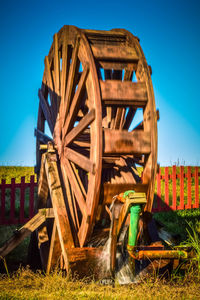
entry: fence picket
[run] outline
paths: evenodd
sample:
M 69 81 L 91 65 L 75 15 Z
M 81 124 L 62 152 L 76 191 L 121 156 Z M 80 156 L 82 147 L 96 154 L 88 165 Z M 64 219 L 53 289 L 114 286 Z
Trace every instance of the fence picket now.
M 199 208 L 199 180 L 198 167 L 195 167 L 195 203 L 193 207 L 195 208 Z
M 157 210 L 160 211 L 161 209 L 161 170 L 159 167 L 159 171 L 157 175 Z
M 176 166 L 173 166 L 172 169 L 172 204 L 171 208 L 174 210 L 176 210 L 176 198 L 177 200 L 176 195 Z
M 167 167 L 165 167 L 165 205 L 166 203 L 165 208 L 165 210 L 169 210 L 169 168 Z
M 34 215 L 34 176 L 33 174 L 30 178 L 30 191 L 29 206 L 29 218 L 32 218 Z
M 185 206 L 186 209 L 192 208 L 191 207 L 192 200 L 191 195 L 191 168 L 192 167 L 188 166 L 187 171 L 187 204 Z
M 25 196 L 25 188 L 26 186 L 25 181 L 25 177 L 23 177 L 25 176 L 21 177 L 21 182 L 20 197 L 20 223 L 24 223 L 24 212 Z
M 182 166 L 180 166 L 180 202 L 178 207 L 176 208 L 179 210 L 184 209 L 184 167 Z
M 0 186 L 1 190 L 1 223 L 4 224 L 5 222 L 5 196 L 6 182 L 3 178 Z
M 10 221 L 13 223 L 11 224 L 15 224 L 15 187 L 16 189 L 15 184 L 15 178 L 12 178 L 11 181 L 11 195 L 10 210 Z

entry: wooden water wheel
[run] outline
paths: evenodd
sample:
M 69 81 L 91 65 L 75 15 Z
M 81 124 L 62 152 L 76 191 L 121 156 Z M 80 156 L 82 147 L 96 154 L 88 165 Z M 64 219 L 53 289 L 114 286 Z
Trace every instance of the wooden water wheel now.
M 47 199 L 47 192 L 44 187 L 44 173 L 41 161 L 42 151 L 42 145 L 50 142 L 55 153 L 58 169 L 58 176 L 61 183 L 66 210 L 59 210 L 60 220 L 67 217 L 67 221 L 61 221 L 61 227 L 66 225 L 71 232 L 64 244 L 69 249 L 68 254 L 74 248 L 80 249 L 86 247 L 94 235 L 94 229 L 105 213 L 106 204 L 111 203 L 113 196 L 129 189 L 145 192 L 147 196 L 146 210 L 151 211 L 153 199 L 157 159 L 157 117 L 150 71 L 137 37 L 122 29 L 115 29 L 108 31 L 83 30 L 72 26 L 64 26 L 59 32 L 54 35 L 54 40 L 48 55 L 45 59 L 45 66 L 42 84 L 39 94 L 39 107 L 37 128 L 35 132 L 37 140 L 37 147 L 36 151 L 37 161 L 36 167 L 39 174 L 40 167 L 40 188 Z M 46 201 L 40 199 L 39 208 L 48 206 Z M 143 168 L 142 175 L 137 169 L 138 165 Z M 46 256 L 52 255 L 51 247 Z M 62 235 L 57 227 L 58 236 Z

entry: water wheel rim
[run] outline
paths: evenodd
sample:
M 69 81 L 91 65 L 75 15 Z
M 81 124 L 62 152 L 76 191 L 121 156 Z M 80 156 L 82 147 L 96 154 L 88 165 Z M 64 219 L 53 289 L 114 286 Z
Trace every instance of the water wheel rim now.
M 74 205 L 79 205 L 82 216 L 79 224 L 72 224 L 76 241 L 78 246 L 83 246 L 92 229 L 95 217 L 95 210 L 97 209 L 99 189 L 101 176 L 101 164 L 102 148 L 101 144 L 102 140 L 101 115 L 100 93 L 94 61 L 86 38 L 82 32 L 73 26 L 67 26 L 58 33 L 54 37 L 54 41 L 50 50 L 48 57 L 45 58 L 45 68 L 43 80 L 43 97 L 45 92 L 45 86 L 48 85 L 49 95 L 52 100 L 50 110 L 54 119 L 53 126 L 49 119 L 48 122 L 53 138 L 54 142 L 59 154 L 62 173 L 64 180 L 65 189 L 69 195 L 73 193 L 73 197 Z M 81 159 L 69 145 L 74 141 L 73 133 L 70 138 L 70 133 L 66 131 L 66 122 L 61 121 L 62 109 L 58 110 L 56 117 L 55 114 L 55 103 L 53 103 L 53 97 L 60 98 L 60 109 L 66 97 L 67 89 L 64 93 L 62 80 L 67 80 L 61 72 L 58 73 L 59 66 L 59 62 L 56 63 L 54 60 L 59 58 L 59 49 L 62 49 L 64 43 L 67 43 L 67 47 L 71 44 L 73 48 L 70 60 L 73 60 L 73 51 L 77 52 L 77 59 L 81 62 L 85 79 L 83 81 L 88 94 L 90 93 L 89 102 L 90 109 L 85 118 L 89 122 L 90 130 L 90 151 L 89 159 L 85 158 L 85 164 L 89 164 L 86 168 L 89 173 L 88 186 L 88 191 L 81 196 L 80 182 L 73 182 L 78 179 L 74 177 L 75 172 L 75 163 L 77 159 Z M 44 132 L 44 123 L 45 118 L 40 104 L 38 116 L 38 130 Z M 58 138 L 58 127 L 61 127 L 61 122 L 63 127 L 62 130 L 63 140 Z M 82 198 L 82 202 L 77 198 L 77 183 L 79 186 L 79 194 Z M 75 30 L 75 38 L 73 41 L 69 38 Z M 75 207 L 69 207 L 69 213 L 73 214 L 72 210 Z M 36 153 L 39 161 L 40 155 L 38 148 Z M 47 78 L 47 73 L 51 71 L 51 78 Z M 72 223 L 76 217 L 72 215 Z M 66 70 L 65 62 L 61 61 L 65 68 Z M 66 118 L 69 126 L 69 121 L 66 113 Z M 39 140 L 37 140 L 37 148 L 39 147 Z M 77 74 L 77 70 L 75 70 L 74 78 Z M 46 96 L 46 106 L 47 104 L 47 94 Z M 42 92 L 40 90 L 40 99 Z M 63 58 L 61 53 L 60 59 Z M 53 66 L 53 70 L 49 69 Z M 74 95 L 77 93 L 77 88 Z M 74 190 L 72 192 L 72 185 Z M 79 166 L 81 165 L 81 160 Z

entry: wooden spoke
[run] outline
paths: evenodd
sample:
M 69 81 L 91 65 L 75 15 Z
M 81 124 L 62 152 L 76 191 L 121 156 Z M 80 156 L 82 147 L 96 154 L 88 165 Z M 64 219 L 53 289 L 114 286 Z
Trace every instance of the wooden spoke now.
M 74 194 L 71 189 L 69 179 L 66 174 L 65 179 L 66 192 L 69 206 L 69 207 L 74 226 L 75 226 L 76 232 L 78 231 L 79 227 L 80 226 L 78 217 L 76 204 L 74 196 Z
M 95 173 L 95 164 L 90 161 L 91 160 L 81 154 L 67 147 L 66 147 L 64 151 L 64 154 L 67 159 L 73 162 L 80 167 L 86 171 L 89 172 L 93 174 Z
M 41 89 L 40 90 L 39 88 L 38 95 L 40 99 L 40 104 L 42 108 L 45 118 L 46 119 L 51 132 L 52 134 L 53 132 L 54 124 L 53 124 L 51 112 L 49 105 L 47 101 L 44 97 L 42 93 Z
M 62 113 L 64 109 L 64 103 L 66 87 L 66 83 L 68 79 L 68 75 L 69 71 L 71 53 L 70 49 L 67 44 L 67 37 L 65 34 L 64 37 L 62 48 L 62 65 L 61 82 L 61 102 L 60 111 L 60 115 L 64 114 Z
M 76 175 L 73 170 L 69 161 L 65 157 L 64 162 L 64 164 L 67 171 L 68 175 L 71 185 L 73 191 L 76 197 L 77 202 L 82 213 L 84 217 L 88 217 L 87 211 L 87 207 L 86 204 L 85 199 L 78 183 L 76 177 Z
M 75 75 L 77 70 L 78 58 L 79 40 L 80 42 L 79 36 L 76 40 L 75 46 L 72 53 L 72 60 L 70 66 L 68 80 L 66 92 L 64 103 L 65 105 L 65 109 L 63 118 L 63 122 L 65 122 L 70 104 L 72 95 L 75 90 Z
M 85 66 L 79 82 L 77 90 L 74 96 L 70 107 L 69 112 L 67 116 L 66 121 L 64 124 L 64 126 L 62 132 L 63 136 L 66 136 L 67 132 L 72 128 L 75 122 L 78 112 L 80 108 L 80 102 L 81 102 L 84 90 L 85 83 L 88 73 L 88 66 Z
M 45 59 L 45 74 L 47 79 L 48 87 L 48 89 L 49 87 L 52 92 L 53 90 L 53 84 L 51 72 L 50 67 L 48 56 L 46 56 Z
M 60 93 L 60 70 L 59 63 L 58 46 L 58 39 L 57 32 L 54 36 L 54 66 L 55 82 L 55 91 L 56 95 L 60 96 L 59 95 Z
M 123 128 L 125 115 L 126 109 L 124 108 L 117 108 L 116 116 L 114 125 L 113 129 L 121 129 Z M 128 81 L 132 79 L 133 71 L 129 69 L 125 69 L 125 71 L 123 81 Z M 130 107 L 129 111 L 131 109 Z M 126 129 L 128 129 L 127 127 Z
M 72 129 L 67 135 L 65 139 L 64 147 L 65 146 L 66 146 L 72 142 L 78 136 L 94 121 L 95 117 L 95 109 L 93 109 L 83 118 L 82 119 L 77 126 Z
M 71 165 L 75 175 L 76 175 L 76 178 L 78 183 L 85 198 L 86 200 L 87 195 L 84 187 L 79 175 L 79 171 L 78 173 L 79 170 L 76 168 L 74 163 L 72 162 L 71 161 Z
M 127 129 L 128 130 L 131 124 L 136 112 L 136 109 L 135 109 L 131 107 L 130 107 L 126 117 L 125 121 L 123 125 L 123 129 Z

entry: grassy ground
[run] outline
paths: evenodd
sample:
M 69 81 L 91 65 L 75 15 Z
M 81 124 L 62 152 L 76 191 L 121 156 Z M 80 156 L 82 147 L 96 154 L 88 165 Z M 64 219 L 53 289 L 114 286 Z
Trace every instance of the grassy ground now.
M 60 274 L 55 273 L 45 276 L 39 273 L 33 273 L 27 269 L 19 270 L 11 277 L 4 276 L 0 280 L 0 299 L 54 299 L 200 299 L 199 291 L 200 289 L 200 283 L 193 280 L 182 281 L 176 280 L 166 282 L 157 278 L 150 278 L 141 283 L 122 286 L 116 283 L 115 287 L 109 286 L 103 286 L 95 282 L 75 281 L 69 280 Z
M 16 183 L 22 182 L 21 181 L 21 177 L 24 176 L 25 176 L 25 180 L 26 182 L 30 182 L 30 176 L 33 175 L 34 175 L 34 167 L 30 167 L 10 166 L 0 166 L 0 183 L 2 179 L 5 179 L 6 181 L 6 183 L 11 183 L 11 178 L 15 178 Z

